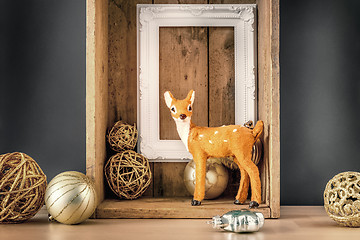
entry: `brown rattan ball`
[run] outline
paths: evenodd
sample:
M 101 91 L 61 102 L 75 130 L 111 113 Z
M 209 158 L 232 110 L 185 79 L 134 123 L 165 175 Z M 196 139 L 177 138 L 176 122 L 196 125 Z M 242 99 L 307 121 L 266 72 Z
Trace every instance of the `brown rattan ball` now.
M 127 150 L 116 154 L 109 159 L 105 167 L 105 175 L 108 183 L 110 187 L 115 194 L 121 198 L 130 199 L 135 199 L 141 196 L 146 190 L 150 184 L 151 180 L 151 175 L 150 166 L 148 160 L 143 156 L 131 150 Z
M 114 126 L 108 131 L 107 138 L 110 146 L 114 151 L 119 152 L 125 150 L 132 150 L 134 149 L 137 142 L 138 134 L 135 123 L 134 126 L 119 121 L 114 124 Z
M 0 155 L 0 223 L 19 223 L 28 220 L 36 214 L 44 204 L 44 197 L 47 184 L 46 177 L 45 175 L 37 163 L 29 156 L 23 153 L 16 152 Z
M 352 227 L 360 227 L 360 173 L 356 172 L 344 172 L 338 174 L 331 179 L 327 184 L 324 193 L 324 206 L 326 211 L 330 218 L 331 218 L 339 224 L 343 226 Z

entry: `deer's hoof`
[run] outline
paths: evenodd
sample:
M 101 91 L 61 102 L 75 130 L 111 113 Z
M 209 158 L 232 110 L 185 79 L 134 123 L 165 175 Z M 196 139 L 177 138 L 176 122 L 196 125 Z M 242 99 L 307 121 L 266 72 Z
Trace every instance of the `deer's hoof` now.
M 234 202 L 235 205 L 241 205 L 242 203 L 238 200 L 236 199 Z
M 193 206 L 197 206 L 201 205 L 201 201 L 199 201 L 192 199 L 191 204 Z
M 259 205 L 256 201 L 252 201 L 249 203 L 249 208 L 251 209 L 260 207 L 259 206 Z

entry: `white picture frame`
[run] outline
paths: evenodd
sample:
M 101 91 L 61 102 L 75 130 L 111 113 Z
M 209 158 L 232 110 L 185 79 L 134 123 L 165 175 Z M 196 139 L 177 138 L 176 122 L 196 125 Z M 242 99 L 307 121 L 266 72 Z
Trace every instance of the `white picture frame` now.
M 152 162 L 176 162 L 189 161 L 192 157 L 181 140 L 160 140 L 159 108 L 159 94 L 164 95 L 159 90 L 159 27 L 234 27 L 235 83 L 235 124 L 241 125 L 249 120 L 256 121 L 257 113 L 257 91 L 256 78 L 257 74 L 256 43 L 256 4 L 250 4 L 173 4 L 137 4 L 137 32 L 138 96 L 137 109 L 139 138 L 138 145 L 138 152 L 144 155 Z

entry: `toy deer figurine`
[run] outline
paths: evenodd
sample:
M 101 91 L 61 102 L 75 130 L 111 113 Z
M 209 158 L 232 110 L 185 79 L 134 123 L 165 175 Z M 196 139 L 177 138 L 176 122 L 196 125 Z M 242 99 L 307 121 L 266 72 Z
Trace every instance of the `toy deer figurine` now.
M 227 157 L 232 156 L 235 162 L 239 167 L 241 174 L 240 186 L 234 204 L 243 204 L 247 198 L 249 186 L 249 180 L 251 185 L 252 191 L 251 201 L 249 205 L 250 208 L 257 208 L 261 200 L 261 185 L 258 168 L 252 161 L 252 152 L 253 146 L 263 131 L 263 121 L 258 121 L 253 130 L 239 125 L 231 125 L 219 127 L 199 127 L 192 123 L 191 119 L 195 94 L 191 89 L 186 98 L 182 100 L 178 100 L 174 98 L 170 91 L 166 91 L 164 94 L 166 104 L 169 109 L 177 127 L 178 134 L 188 150 L 193 156 L 196 167 L 196 179 L 194 196 L 191 203 L 193 206 L 200 205 L 205 195 L 205 186 L 206 162 L 209 157 Z

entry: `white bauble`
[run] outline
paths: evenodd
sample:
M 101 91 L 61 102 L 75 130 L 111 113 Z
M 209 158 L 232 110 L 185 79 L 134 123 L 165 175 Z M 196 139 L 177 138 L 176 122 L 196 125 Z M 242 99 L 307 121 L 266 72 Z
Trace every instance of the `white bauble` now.
M 77 224 L 83 222 L 91 216 L 95 210 L 97 205 L 97 197 L 93 183 L 87 176 L 82 173 L 74 171 L 69 171 L 58 174 L 51 180 L 47 187 L 45 195 L 45 203 L 49 213 L 55 220 L 64 224 Z
M 219 160 L 211 158 L 207 160 L 206 169 L 205 193 L 205 199 L 213 199 L 219 197 L 223 193 L 227 186 L 228 182 L 228 178 L 229 178 L 227 169 L 223 165 Z M 192 159 L 187 165 L 184 172 L 184 182 L 186 187 L 190 194 L 194 194 L 195 189 L 195 185 L 196 175 L 195 171 L 196 165 Z

